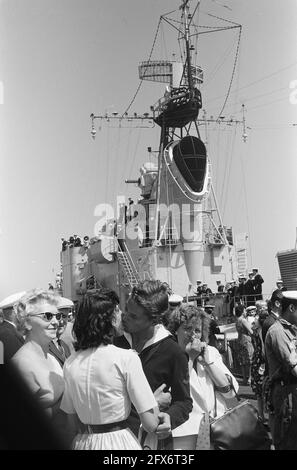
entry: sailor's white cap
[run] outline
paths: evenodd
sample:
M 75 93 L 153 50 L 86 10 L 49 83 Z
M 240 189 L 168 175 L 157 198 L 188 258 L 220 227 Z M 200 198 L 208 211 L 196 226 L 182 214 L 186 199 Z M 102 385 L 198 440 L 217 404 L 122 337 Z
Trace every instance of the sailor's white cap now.
M 239 277 L 239 279 L 244 279 L 242 278 L 246 279 L 246 275 L 244 274 L 240 274 Z
M 215 305 L 210 303 L 205 305 L 204 306 L 204 310 L 206 308 L 210 308 L 214 309 L 215 307 Z
M 75 305 L 74 304 L 70 299 L 63 297 L 59 297 L 58 304 L 57 309 L 58 307 L 58 310 L 62 308 L 71 308 Z
M 297 299 L 297 292 L 296 290 L 293 290 L 289 291 L 283 291 L 282 294 L 283 297 L 289 300 L 295 301 L 296 303 Z
M 233 279 L 229 282 L 232 283 L 236 283 L 236 280 Z
M 177 294 L 174 294 L 170 295 L 168 300 L 170 305 L 177 305 L 181 303 L 182 303 L 183 299 L 183 297 Z
M 254 305 L 250 306 L 249 305 L 246 309 L 246 311 L 256 310 L 258 308 Z
M 26 293 L 27 292 L 23 291 L 11 295 L 7 297 L 0 302 L 0 309 L 6 309 L 12 307 L 14 307 L 12 306 L 20 301 L 20 300 Z
M 277 279 L 276 284 L 281 283 L 283 284 L 283 280 L 281 279 Z

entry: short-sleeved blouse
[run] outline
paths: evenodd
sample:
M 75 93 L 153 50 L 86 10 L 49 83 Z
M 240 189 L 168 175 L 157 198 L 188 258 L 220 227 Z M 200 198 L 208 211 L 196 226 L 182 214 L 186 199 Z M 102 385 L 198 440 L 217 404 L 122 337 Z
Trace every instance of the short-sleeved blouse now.
M 64 365 L 65 390 L 61 404 L 61 409 L 69 414 L 77 414 L 81 422 L 88 424 L 103 424 L 121 421 L 129 417 L 132 401 L 138 413 L 142 413 L 156 407 L 157 403 L 143 371 L 140 359 L 135 351 L 122 349 L 112 345 L 102 346 L 95 348 L 74 352 L 66 361 Z

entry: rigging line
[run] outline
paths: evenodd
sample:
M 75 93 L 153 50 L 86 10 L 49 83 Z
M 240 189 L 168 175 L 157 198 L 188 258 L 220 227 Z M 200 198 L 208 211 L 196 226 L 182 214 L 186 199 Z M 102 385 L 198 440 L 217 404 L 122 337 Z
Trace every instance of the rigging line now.
M 264 103 L 254 106 L 250 107 L 246 107 L 246 110 L 250 111 L 251 110 L 270 105 L 276 102 L 278 102 L 288 100 L 288 98 L 287 96 L 283 98 L 279 98 L 275 100 L 274 100 Z M 242 111 L 237 111 L 233 113 L 234 116 L 242 113 Z
M 250 111 L 250 110 L 265 106 L 272 104 L 276 102 L 287 100 L 288 100 L 288 99 L 287 95 L 286 97 L 277 99 L 269 102 L 258 105 L 251 107 L 247 107 L 246 110 Z
M 225 187 L 227 179 L 227 174 L 228 174 L 231 163 L 231 156 L 229 151 L 230 143 L 230 132 L 227 137 L 226 149 L 228 149 L 226 153 L 227 153 L 228 157 L 227 161 L 224 168 L 224 174 L 221 189 L 221 198 L 220 200 L 222 201 L 221 208 L 223 208 L 223 201 L 225 198 L 224 196 L 225 192 Z
M 169 243 L 169 258 L 170 264 L 167 268 L 168 272 L 169 283 L 172 288 L 172 271 L 171 273 L 172 256 L 171 243 Z M 170 205 L 169 191 L 168 184 L 168 172 L 167 165 L 165 164 L 166 184 L 166 191 L 167 207 L 171 206 Z M 170 220 L 169 213 L 168 211 L 168 221 L 167 226 L 168 234 L 169 234 L 171 230 L 171 237 L 173 232 L 172 227 L 173 229 L 172 220 L 172 211 L 171 214 L 171 218 Z M 165 228 L 165 244 L 166 242 L 166 226 Z M 170 225 L 171 222 L 171 227 Z
M 141 79 L 139 84 L 134 95 L 131 100 L 128 106 L 123 113 L 121 117 L 123 118 L 126 112 L 127 114 L 136 98 L 137 95 L 142 85 L 143 81 L 143 79 Z M 148 63 L 151 61 L 151 57 L 154 49 L 158 34 L 160 25 L 162 20 L 162 17 L 160 17 L 157 27 L 153 42 L 149 56 Z M 145 68 L 144 73 L 145 75 L 146 70 Z
M 287 70 L 287 69 L 297 65 L 297 62 L 295 62 L 291 64 L 272 73 L 257 80 L 243 86 L 238 89 L 231 92 L 229 93 L 231 94 L 254 85 L 277 74 L 283 72 L 281 71 Z M 214 101 L 220 99 L 226 95 L 222 95 L 210 99 L 209 101 Z
M 230 20 L 226 20 L 226 19 L 209 13 L 203 12 L 204 13 L 208 16 L 221 20 L 226 22 L 240 27 L 241 29 L 242 27 L 243 26 L 239 24 Z
M 169 20 L 164 17 L 163 16 L 163 20 L 167 23 L 173 28 L 179 32 L 179 33 L 183 34 L 183 31 L 182 31 L 170 22 L 173 20 L 170 20 L 169 22 Z M 179 23 L 182 25 L 182 24 L 180 21 Z
M 109 171 L 110 153 L 110 129 L 108 124 L 107 126 L 107 163 L 105 185 L 105 203 L 108 203 L 108 189 Z
M 225 99 L 224 103 L 220 112 L 217 119 L 218 120 L 220 116 L 221 116 L 223 112 L 230 94 L 231 89 L 235 73 L 236 67 L 237 62 L 239 54 L 239 49 L 242 31 L 242 28 L 240 27 L 238 40 L 235 58 L 232 74 L 228 90 L 227 95 Z
M 166 45 L 165 35 L 164 31 L 163 24 L 161 24 L 160 33 L 162 39 L 161 40 L 161 47 L 164 46 L 164 52 L 163 54 L 161 50 L 161 54 L 163 58 L 164 56 L 167 61 L 168 57 L 168 53 Z
M 217 132 L 217 138 L 216 147 L 217 151 L 212 154 L 215 154 L 216 156 L 216 167 L 215 169 L 213 164 L 214 171 L 216 172 L 216 184 L 218 184 L 219 178 L 219 172 L 220 154 L 220 143 L 221 133 L 221 129 L 220 126 Z M 218 189 L 217 187 L 216 189 Z
M 232 165 L 232 162 L 234 154 L 234 150 L 235 142 L 237 127 L 235 127 L 235 130 L 233 134 L 233 137 L 231 145 L 231 150 L 230 154 L 231 154 L 229 169 L 228 173 L 227 182 L 229 181 L 229 184 L 227 184 L 224 201 L 223 206 L 223 219 L 225 216 L 225 211 L 228 199 L 228 193 L 231 185 L 230 184 L 230 177 Z
M 227 31 L 228 30 L 241 28 L 241 26 L 235 26 L 231 27 L 225 27 L 213 29 L 214 30 L 203 31 L 196 33 L 191 34 L 189 37 L 192 37 L 198 35 L 207 34 L 215 32 Z
M 140 135 L 142 131 L 142 128 L 138 128 L 138 134 L 136 143 L 135 150 L 132 163 L 130 171 L 129 179 L 130 177 L 131 179 L 132 169 L 134 169 L 135 162 L 136 156 L 138 149 L 140 139 Z
M 262 130 L 260 131 L 265 130 L 290 130 L 292 129 L 292 125 L 287 124 L 289 125 L 278 127 L 254 127 L 254 126 L 252 127 L 253 131 Z
M 132 127 L 130 127 L 128 132 L 128 136 L 126 150 L 126 161 L 127 159 L 127 155 L 129 159 L 130 149 L 131 135 L 132 131 Z M 129 179 L 131 178 L 132 168 L 132 166 L 131 165 L 129 172 Z M 125 188 L 125 198 L 127 194 L 127 190 L 128 186 L 126 183 Z
M 203 90 L 207 87 L 208 87 L 210 83 L 216 75 L 216 74 L 225 62 L 230 54 L 231 54 L 234 44 L 234 38 L 232 38 L 232 40 L 229 46 L 226 50 L 224 56 L 219 58 L 218 62 L 215 66 L 213 70 L 209 73 L 207 81 L 203 83 L 202 88 L 203 86 Z
M 227 109 L 231 107 L 231 106 L 235 106 L 242 103 L 243 101 L 246 105 L 247 102 L 260 98 L 264 96 L 271 95 L 277 92 L 287 90 L 287 87 L 283 87 L 276 89 L 269 92 L 254 96 L 250 98 L 241 99 L 237 99 L 237 100 L 230 103 L 226 108 Z M 210 101 L 212 101 L 211 99 Z
M 251 241 L 251 233 L 250 228 L 249 213 L 248 206 L 247 193 L 246 184 L 245 173 L 243 165 L 243 159 L 242 152 L 240 152 L 240 158 L 242 177 L 243 184 L 242 187 L 243 187 L 244 199 L 246 210 L 246 216 L 248 232 L 249 247 L 251 262 L 252 266 L 253 264 L 253 257 Z M 252 132 L 251 132 L 249 137 L 249 141 L 245 160 L 247 160 L 247 155 L 249 154 L 251 146 L 252 138 Z
M 111 181 L 110 186 L 114 188 L 113 189 L 114 191 L 118 191 L 119 185 L 118 186 L 119 172 L 119 164 L 117 164 L 118 156 L 118 152 L 120 152 L 121 136 L 122 135 L 121 130 L 121 126 L 119 125 L 118 129 L 118 133 L 116 146 L 115 153 L 115 169 L 114 174 Z M 116 187 L 114 187 L 114 182 L 116 183 Z M 113 167 L 114 169 L 114 164 Z

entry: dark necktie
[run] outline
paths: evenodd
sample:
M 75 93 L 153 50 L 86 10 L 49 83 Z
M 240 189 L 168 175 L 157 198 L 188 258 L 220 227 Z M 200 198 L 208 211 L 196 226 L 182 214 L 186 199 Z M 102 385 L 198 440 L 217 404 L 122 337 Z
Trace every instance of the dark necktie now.
M 64 359 L 65 359 L 65 352 L 60 339 L 57 339 L 57 344 L 58 348 Z

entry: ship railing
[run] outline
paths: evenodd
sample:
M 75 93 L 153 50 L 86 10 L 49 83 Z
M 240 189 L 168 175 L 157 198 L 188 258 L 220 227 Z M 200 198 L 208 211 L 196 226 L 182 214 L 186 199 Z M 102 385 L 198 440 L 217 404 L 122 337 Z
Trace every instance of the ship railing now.
M 160 246 L 161 245 L 174 245 L 178 244 L 179 240 L 178 230 L 174 226 L 170 225 L 167 225 L 171 222 L 169 222 L 169 218 L 168 216 L 163 226 L 156 244 Z
M 165 93 L 165 95 L 156 102 L 153 106 L 153 112 L 155 113 L 159 113 L 163 112 L 169 102 L 174 100 L 178 102 L 188 98 L 189 96 L 189 91 L 187 88 L 183 87 L 182 89 L 173 89 L 171 92 Z
M 141 248 L 145 247 L 160 246 L 177 245 L 180 241 L 178 230 L 174 227 L 163 227 L 159 236 L 157 240 L 155 238 L 155 230 L 150 231 L 146 231 L 145 235 L 139 244 Z
M 131 254 L 126 243 L 122 238 L 121 241 L 117 240 L 118 256 L 119 261 L 121 265 L 122 265 L 124 269 L 125 275 L 129 283 L 130 287 L 132 287 L 140 281 L 140 276 L 138 271 L 136 267 Z

